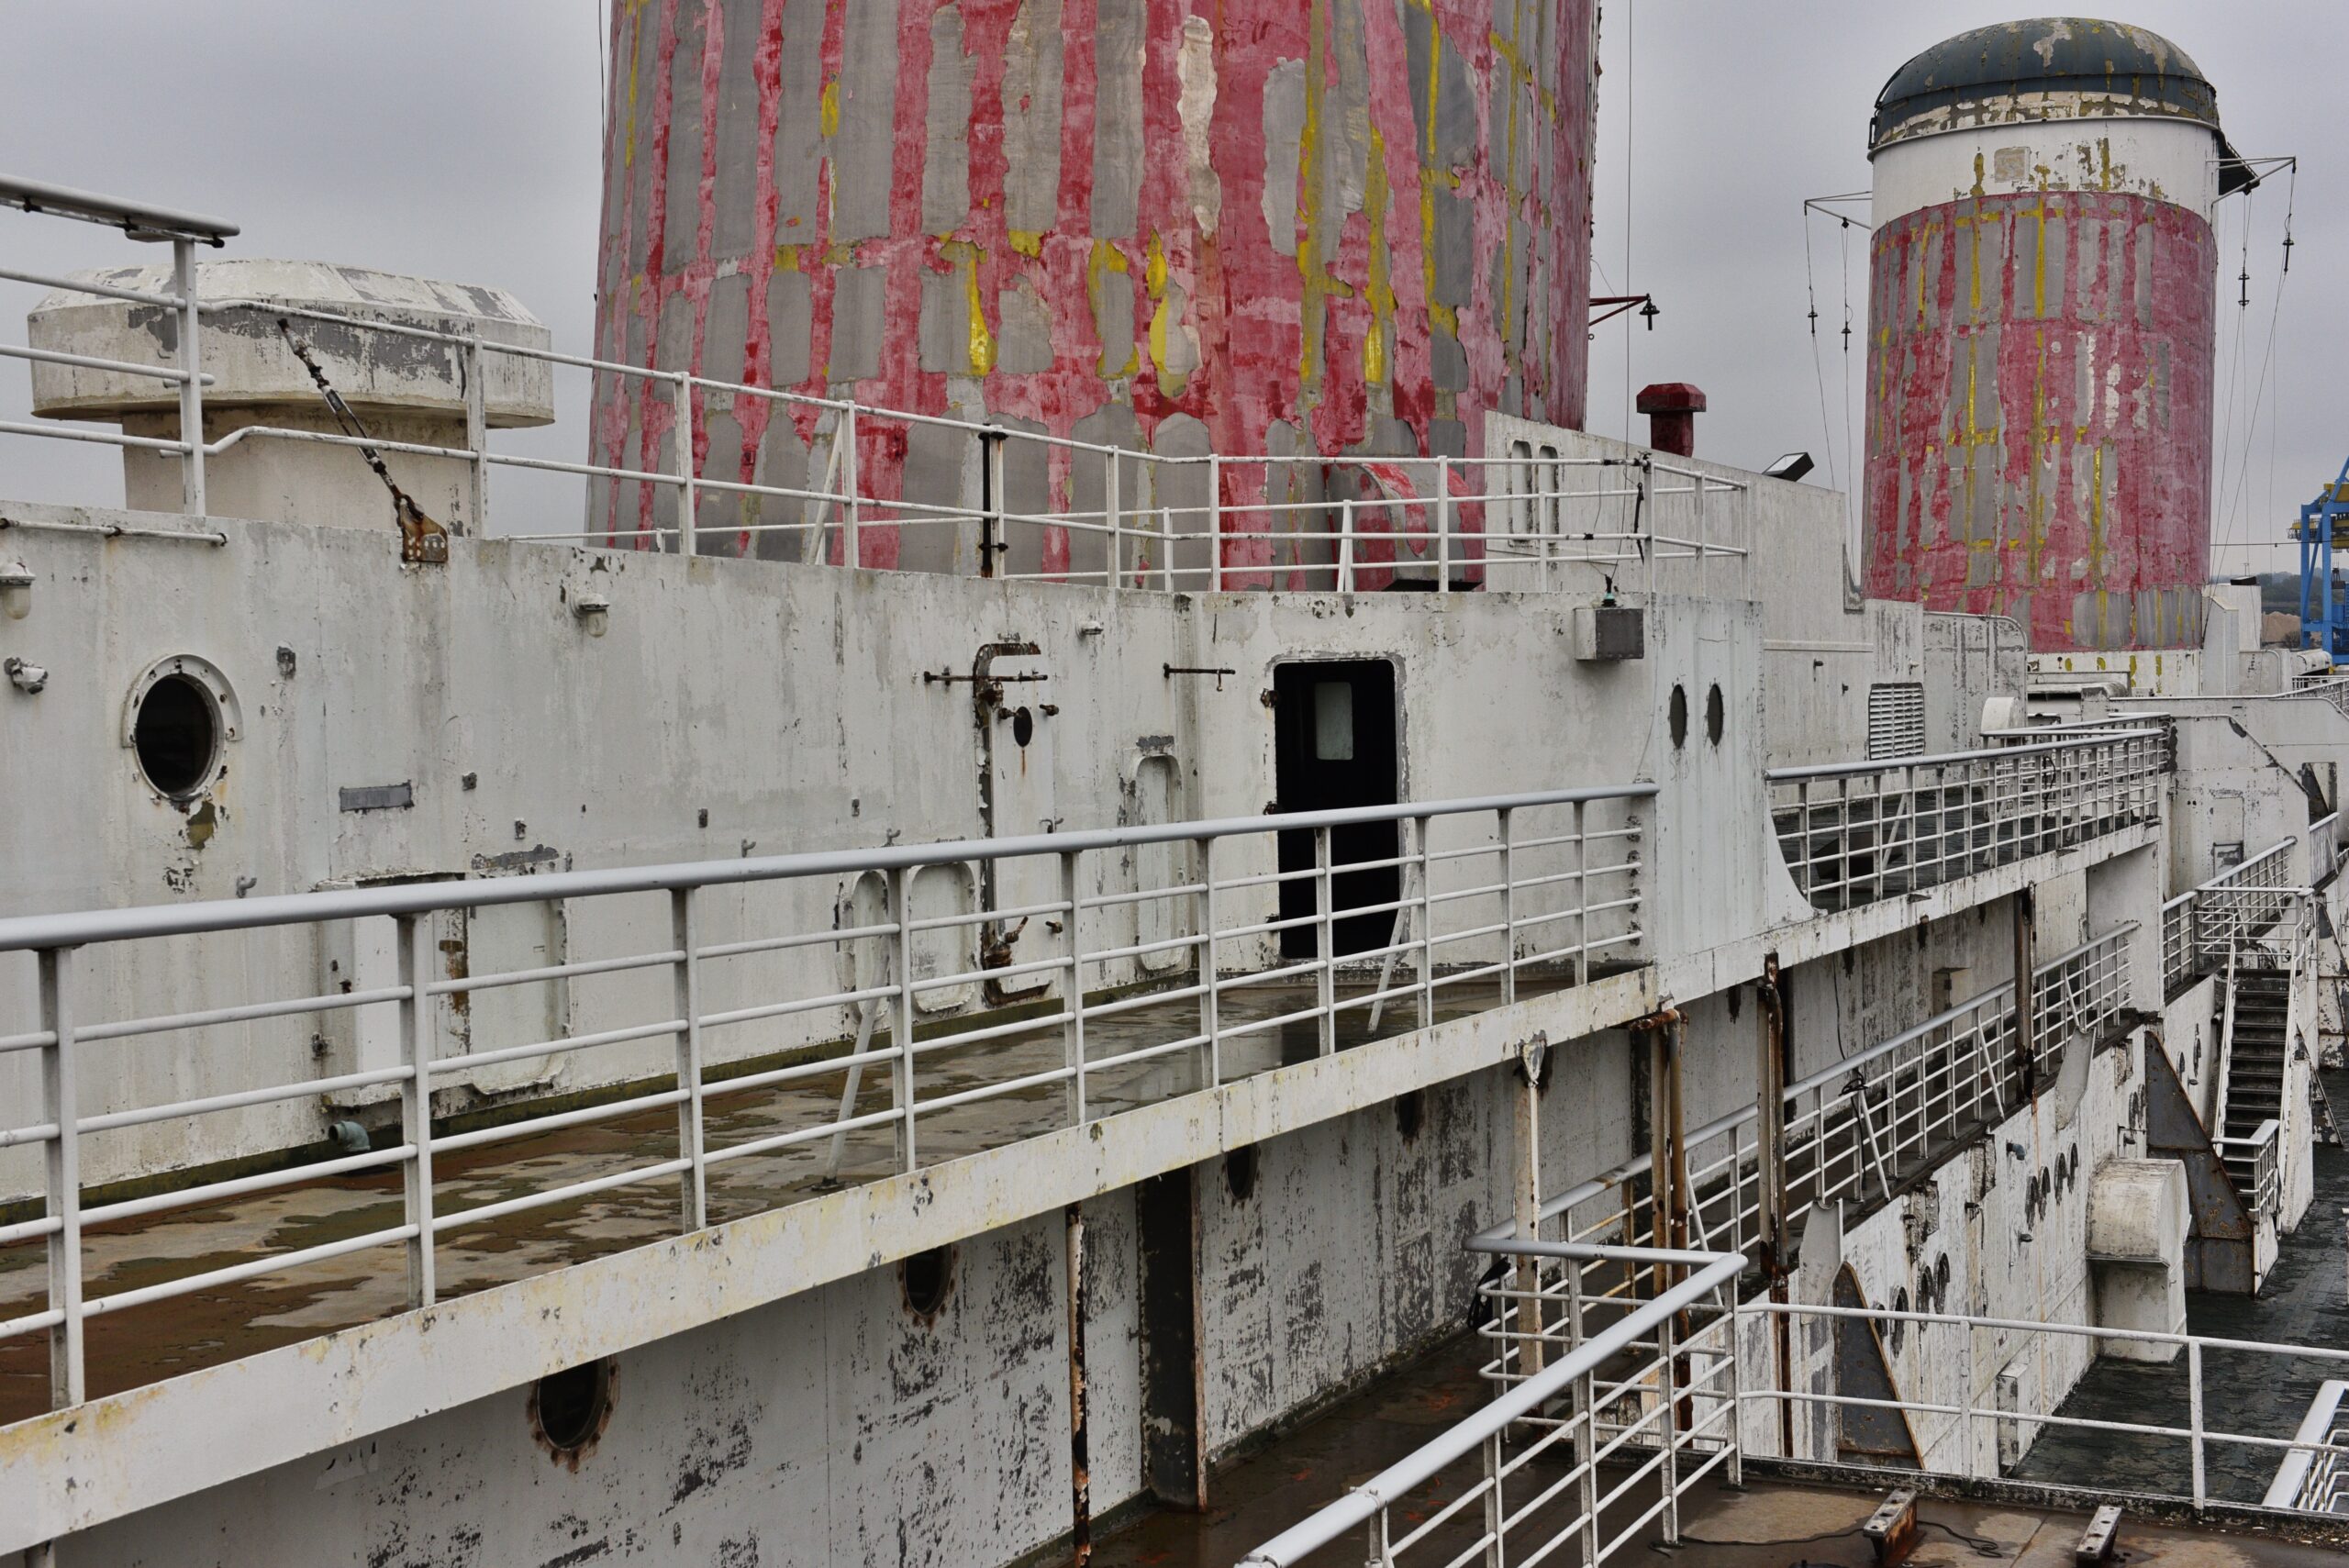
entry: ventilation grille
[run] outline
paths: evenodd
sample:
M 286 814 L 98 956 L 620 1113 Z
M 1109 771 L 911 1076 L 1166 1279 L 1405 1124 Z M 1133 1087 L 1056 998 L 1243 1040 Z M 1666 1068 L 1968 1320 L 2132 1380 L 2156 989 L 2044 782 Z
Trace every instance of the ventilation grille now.
M 1925 750 L 1923 688 L 1920 683 L 1880 683 L 1871 685 L 1868 707 L 1868 756 L 1871 761 L 1896 759 L 1922 754 Z

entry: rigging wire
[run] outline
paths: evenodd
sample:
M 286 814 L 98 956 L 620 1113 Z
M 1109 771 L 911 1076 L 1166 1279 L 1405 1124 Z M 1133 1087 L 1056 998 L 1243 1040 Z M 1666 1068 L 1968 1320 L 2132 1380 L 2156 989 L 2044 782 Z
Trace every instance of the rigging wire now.
M 2245 190 L 2243 209 L 2240 216 L 2243 291 L 2232 331 L 2226 395 L 2217 456 L 2217 484 L 2213 495 L 2214 506 L 2228 489 L 2227 475 L 2236 445 L 2236 403 L 2243 382 L 2248 298 L 2248 249 L 2255 185 Z M 2222 510 L 2217 519 L 2222 546 L 2229 549 L 2234 544 L 2232 514 Z
M 1852 220 L 1838 213 L 1839 258 L 1842 279 L 1842 403 L 1844 417 L 1844 448 L 1848 464 L 1854 469 L 1854 478 L 1846 493 L 1846 537 L 1849 540 L 1858 532 L 1860 513 L 1858 494 L 1862 471 L 1853 420 L 1852 376 L 1851 370 L 1852 322 L 1849 242 Z M 1864 541 L 1860 541 L 1863 547 L 1854 554 L 1854 560 L 1865 560 Z
M 1635 184 L 1633 178 L 1633 96 L 1635 83 L 1635 6 L 1631 0 L 1624 0 L 1625 34 L 1624 95 L 1625 106 L 1624 158 L 1625 192 L 1623 229 L 1624 239 L 1623 284 L 1620 292 L 1629 295 L 1636 293 L 1632 271 L 1632 217 Z M 1631 313 L 1625 312 L 1623 328 L 1623 396 L 1625 441 L 1629 443 L 1634 439 L 1632 426 L 1634 408 L 1632 383 Z
M 1824 388 L 1823 365 L 1818 338 L 1819 312 L 1817 308 L 1810 227 L 1811 213 L 1807 204 L 1803 212 L 1803 227 L 1809 327 L 1821 424 L 1821 434 L 1827 462 L 1830 488 L 1840 490 L 1835 447 L 1835 434 L 1829 417 Z
M 2249 460 L 2273 366 L 2284 281 L 2288 272 L 2289 250 L 2284 249 L 2272 300 L 2266 340 L 2244 428 L 2242 458 L 2236 468 L 2235 483 L 2227 505 L 2225 538 L 2232 541 L 2249 473 Z M 2288 247 L 2297 175 L 2296 167 L 2288 181 L 2288 208 L 2284 225 Z M 2269 467 L 2269 483 L 2272 506 L 2276 417 L 2270 416 L 2271 457 Z M 2246 234 L 2244 276 L 2248 277 Z M 2248 228 L 2250 213 L 2246 203 L 2245 220 Z M 2243 286 L 2247 299 L 2248 282 Z

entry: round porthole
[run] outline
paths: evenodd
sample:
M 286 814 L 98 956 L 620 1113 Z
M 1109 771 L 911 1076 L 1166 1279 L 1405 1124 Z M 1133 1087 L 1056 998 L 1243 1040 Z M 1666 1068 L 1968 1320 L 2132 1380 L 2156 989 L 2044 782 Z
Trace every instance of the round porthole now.
M 600 1360 L 545 1375 L 533 1387 L 529 1401 L 529 1416 L 534 1438 L 554 1461 L 575 1471 L 581 1459 L 593 1449 L 607 1426 L 613 1407 L 614 1366 L 609 1360 Z
M 227 744 L 238 739 L 240 720 L 235 695 L 217 668 L 194 656 L 177 655 L 151 665 L 132 685 L 126 706 L 122 738 L 146 784 L 159 795 L 184 802 L 202 793 L 220 776 Z
M 1422 1127 L 1423 1108 L 1420 1091 L 1413 1090 L 1397 1096 L 1394 1103 L 1397 1131 L 1402 1140 L 1408 1143 L 1416 1140 Z
M 1255 1146 L 1250 1145 L 1234 1151 L 1225 1158 L 1224 1173 L 1228 1192 L 1234 1204 L 1245 1204 L 1252 1195 L 1256 1182 L 1257 1167 L 1257 1151 Z
M 901 1285 L 906 1310 L 925 1320 L 934 1318 L 951 1294 L 953 1277 L 953 1253 L 951 1246 L 919 1251 L 906 1258 L 900 1265 Z
M 1035 726 L 1033 715 L 1028 707 L 1023 706 L 1015 710 L 1012 716 L 1012 732 L 1015 742 L 1023 749 L 1029 745 L 1033 738 Z
M 1707 699 L 1706 725 L 1709 742 L 1717 747 L 1721 742 L 1725 730 L 1725 700 L 1720 687 L 1715 683 L 1709 688 Z
M 1689 710 L 1687 694 L 1682 686 L 1675 684 L 1671 690 L 1668 706 L 1668 727 L 1672 745 L 1676 750 L 1681 749 L 1687 741 L 1689 723 Z
M 219 747 L 217 709 L 199 684 L 184 675 L 173 674 L 155 682 L 140 701 L 133 719 L 133 742 L 140 770 L 154 789 L 167 795 L 183 796 L 195 793 L 211 777 Z

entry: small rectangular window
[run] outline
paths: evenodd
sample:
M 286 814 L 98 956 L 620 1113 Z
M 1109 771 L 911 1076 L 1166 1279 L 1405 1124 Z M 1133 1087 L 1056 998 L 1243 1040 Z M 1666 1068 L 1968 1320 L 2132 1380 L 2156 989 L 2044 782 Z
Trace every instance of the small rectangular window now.
M 1313 699 L 1315 756 L 1318 761 L 1352 761 L 1354 755 L 1353 687 L 1349 682 L 1321 682 L 1314 684 Z
M 1870 761 L 1889 760 L 1922 754 L 1925 750 L 1923 686 L 1916 683 L 1876 683 L 1870 686 L 1868 705 L 1868 756 Z

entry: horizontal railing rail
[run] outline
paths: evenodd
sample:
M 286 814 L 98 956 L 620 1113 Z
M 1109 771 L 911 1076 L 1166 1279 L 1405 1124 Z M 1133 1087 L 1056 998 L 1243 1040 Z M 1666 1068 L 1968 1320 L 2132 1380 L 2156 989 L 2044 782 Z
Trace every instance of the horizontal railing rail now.
M 1923 1473 L 1967 1478 L 2008 1475 L 2045 1432 L 2170 1440 L 2181 1450 L 2174 1478 L 2133 1458 L 2130 1491 L 2207 1507 L 2216 1495 L 2250 1508 L 2330 1512 L 2338 1501 L 2349 1436 L 2341 1408 L 2349 1380 L 2326 1380 L 2293 1433 L 2234 1430 L 2210 1408 L 2225 1380 L 2260 1387 L 2349 1362 L 2349 1350 L 1986 1315 L 1738 1298 L 1739 1254 L 1480 1238 L 1477 1251 L 1564 1263 L 1567 1276 L 1606 1269 L 1626 1284 L 1611 1321 L 1520 1343 L 1525 1370 L 1476 1412 L 1241 1558 L 1239 1568 L 1289 1568 L 1360 1534 L 1371 1566 L 1542 1562 L 1565 1547 L 1564 1560 L 1594 1564 L 1650 1536 L 1667 1548 L 1682 1540 L 1681 1503 L 1698 1480 L 1718 1470 L 1734 1486 L 1757 1453 L 1854 1471 L 1835 1437 L 1849 1412 L 1896 1413 L 1912 1436 Z M 1780 1322 L 1830 1334 L 1842 1323 L 1866 1325 L 1880 1347 L 1927 1335 L 1935 1348 L 1913 1397 L 1849 1391 L 1834 1377 L 1791 1385 L 1765 1355 L 1758 1378 L 1745 1369 L 1740 1348 L 1774 1342 Z M 2065 1396 L 2099 1353 L 2121 1349 L 2140 1361 L 2186 1362 L 2164 1397 L 2143 1391 L 2126 1419 L 2061 1412 Z M 1984 1373 L 2024 1361 L 2037 1370 L 2028 1405 L 1984 1394 Z M 2032 1479 L 2080 1490 L 2110 1490 L 2109 1446 L 2078 1475 L 2042 1463 Z M 2242 1473 L 2269 1452 L 2280 1461 L 2263 1499 L 2241 1495 Z M 1524 1302 L 1510 1275 L 1486 1284 L 1486 1296 L 1513 1316 Z M 1824 1425 L 1779 1419 L 1779 1410 L 1823 1413 Z M 2168 1399 L 2183 1405 L 2182 1419 L 2162 1419 Z
M 2289 852 L 2295 839 L 2288 837 L 2165 902 L 2162 907 L 2164 979 L 2167 989 L 2174 990 L 2197 977 L 2217 972 L 2242 945 L 2267 934 L 2305 895 L 2293 881 Z
M 1861 1307 L 1783 1303 L 1759 1298 L 1738 1304 L 1740 1318 L 1865 1322 L 1889 1340 L 1893 1328 L 1964 1329 L 1947 1359 L 1958 1396 L 1890 1399 L 1746 1381 L 1742 1396 L 1747 1403 L 1898 1412 L 1909 1418 L 1926 1473 L 1964 1476 L 1997 1475 L 2002 1470 L 1995 1445 L 1981 1440 L 2003 1427 L 2009 1445 L 2027 1450 L 2043 1431 L 2073 1431 L 2171 1440 L 2187 1449 L 2187 1485 L 2174 1487 L 2138 1478 L 2130 1490 L 2208 1506 L 2212 1497 L 2210 1469 L 2214 1448 L 2277 1453 L 2279 1464 L 2297 1455 L 2324 1456 L 2337 1464 L 2349 1447 L 2337 1435 L 2310 1435 L 2305 1423 L 2291 1435 L 2224 1429 L 2210 1421 L 2207 1406 L 2214 1386 L 2207 1362 L 2215 1355 L 2243 1362 L 2231 1374 L 2257 1386 L 2294 1369 L 2272 1366 L 2277 1360 L 2349 1367 L 2349 1349 L 2043 1320 Z M 2067 1346 L 2076 1374 L 2106 1345 L 2165 1351 L 2186 1361 L 2186 1421 L 2123 1420 L 2057 1412 L 2054 1399 L 2042 1411 L 2003 1408 L 1977 1398 L 1977 1335 L 2007 1363 L 2038 1342 Z M 2110 1473 L 2101 1466 L 2069 1485 L 2108 1489 Z M 2260 1499 L 2240 1496 L 2229 1500 L 2257 1507 Z M 1815 1456 L 1814 1462 L 1835 1465 L 1831 1456 Z
M 587 482 L 578 529 L 508 528 L 504 537 L 707 553 L 780 554 L 804 562 L 924 569 L 1178 592 L 1270 587 L 1351 592 L 1416 575 L 1439 594 L 1482 586 L 1524 591 L 1598 584 L 1751 593 L 1752 497 L 1746 483 L 1644 451 L 1623 457 L 1525 452 L 1501 456 L 1171 454 L 635 364 L 413 322 L 395 322 L 266 299 L 200 297 L 188 247 L 218 241 L 234 228 L 187 217 L 173 229 L 178 264 L 169 293 L 5 269 L 0 277 L 175 311 L 181 346 L 173 363 L 149 365 L 8 345 L 6 356 L 179 384 L 182 432 L 202 431 L 205 322 L 256 315 L 444 350 L 451 387 L 478 388 L 489 360 L 587 373 L 596 379 L 594 429 L 620 432 L 603 462 L 571 462 L 494 448 L 473 391 L 463 446 L 250 423 L 208 442 L 19 422 L 0 423 L 0 433 L 95 441 L 181 457 L 187 511 L 204 512 L 204 463 L 250 441 L 304 442 L 445 460 L 471 468 L 471 528 L 485 532 L 493 468 L 568 476 Z M 707 449 L 713 417 L 751 407 L 797 424 L 808 453 L 805 484 L 777 484 L 727 464 Z M 978 461 L 942 464 L 935 493 L 918 494 L 899 456 L 918 432 L 969 442 Z M 628 462 L 629 419 L 599 417 L 637 405 L 640 456 Z M 47 188 L 0 180 L 0 196 Z M 89 215 L 26 199 L 27 210 Z M 769 535 L 792 547 L 790 552 L 758 549 Z
M 1638 1262 L 1687 1273 L 1425 1445 L 1244 1556 L 1241 1568 L 1288 1568 L 1363 1530 L 1374 1568 L 1425 1562 L 1535 1562 L 1574 1541 L 1570 1561 L 1602 1563 L 1657 1523 L 1666 1542 L 1678 1540 L 1678 1502 L 1716 1470 L 1739 1485 L 1737 1349 L 1730 1313 L 1718 1309 L 1702 1329 L 1684 1329 L 1681 1318 L 1704 1302 L 1726 1308 L 1744 1261 L 1736 1255 L 1574 1246 L 1560 1252 L 1575 1262 Z M 1510 1429 L 1523 1425 L 1533 1435 L 1512 1448 Z
M 756 1207 L 788 1200 L 760 1170 L 834 1181 L 852 1140 L 867 1175 L 904 1171 L 1520 999 L 1643 961 L 1639 807 L 1655 786 L 1625 784 L 1345 809 L 648 867 L 417 884 L 0 920 L 0 951 L 31 951 L 39 975 L 38 1028 L 0 1037 L 0 1053 L 38 1052 L 41 1103 L 28 1120 L 0 1127 L 0 1151 L 38 1146 L 43 1161 L 39 1217 L 0 1226 L 0 1244 L 46 1247 L 47 1266 L 17 1274 L 46 1296 L 12 1316 L 0 1299 L 0 1336 L 51 1335 L 57 1406 L 83 1397 L 83 1325 L 93 1317 L 372 1251 L 404 1257 L 410 1307 L 436 1300 L 436 1246 L 455 1233 L 624 1188 L 674 1187 L 668 1223 L 689 1232 L 708 1223 L 713 1183 Z M 397 1181 L 399 1207 L 330 1240 L 85 1296 L 83 1238 L 91 1229 L 359 1176 Z M 266 1113 L 324 1118 L 323 1106 L 367 1095 L 398 1101 L 389 1142 L 322 1162 L 85 1202 L 82 1177 L 91 1140 L 172 1133 L 192 1147 L 212 1118 Z M 561 1063 L 611 1093 L 454 1130 L 445 1093 L 491 1071 Z M 456 961 L 473 918 L 515 904 L 559 912 L 568 945 Z M 496 1152 L 589 1125 L 630 1129 L 618 1168 Z M 154 1050 L 168 1043 L 175 1060 L 219 1063 L 207 1094 L 142 1100 Z M 298 983 L 286 951 L 345 953 L 349 966 Z M 538 1000 L 490 1033 L 501 996 Z M 217 976 L 232 995 L 191 988 L 193 976 Z M 239 1084 L 274 1063 L 274 1081 Z
M 1784 1088 L 1782 1115 L 1787 1225 L 1798 1224 L 1813 1207 L 1883 1197 L 1907 1173 L 2023 1101 L 2021 1063 L 2015 1049 L 2013 984 L 2009 980 Z M 2033 970 L 2034 1073 L 2045 1082 L 2070 1039 L 2100 1039 L 2130 1012 L 2130 945 L 2141 928 L 2124 922 Z M 1759 1105 L 1748 1104 L 1687 1132 L 1687 1224 L 1693 1245 L 1757 1257 L 1760 1192 Z M 1650 1155 L 1642 1152 L 1542 1201 L 1536 1223 L 1575 1243 L 1633 1243 L 1654 1233 Z M 1599 1270 L 1579 1278 L 1568 1271 L 1534 1286 L 1547 1297 L 1544 1323 L 1579 1322 L 1584 1313 L 1624 1296 L 1630 1281 Z M 1507 1224 L 1481 1233 L 1479 1241 L 1501 1243 L 1511 1232 Z M 1497 1380 L 1509 1376 L 1506 1342 L 1502 1361 L 1486 1369 Z
M 1780 852 L 1798 888 L 1814 906 L 1830 911 L 1899 896 L 2025 858 L 2072 847 L 2159 817 L 2170 755 L 2167 729 L 2147 727 L 2087 732 L 2054 740 L 1904 759 L 1770 770 L 1766 774 Z
M 2349 1418 L 2343 1414 L 2343 1396 L 2349 1394 L 2349 1379 L 2327 1379 L 2321 1385 L 2295 1437 L 2295 1447 L 2285 1457 L 2262 1501 L 2266 1507 L 2322 1513 L 2340 1513 L 2344 1500 L 2349 1500 L 2349 1467 L 2343 1464 L 2343 1456 L 2349 1453 Z

